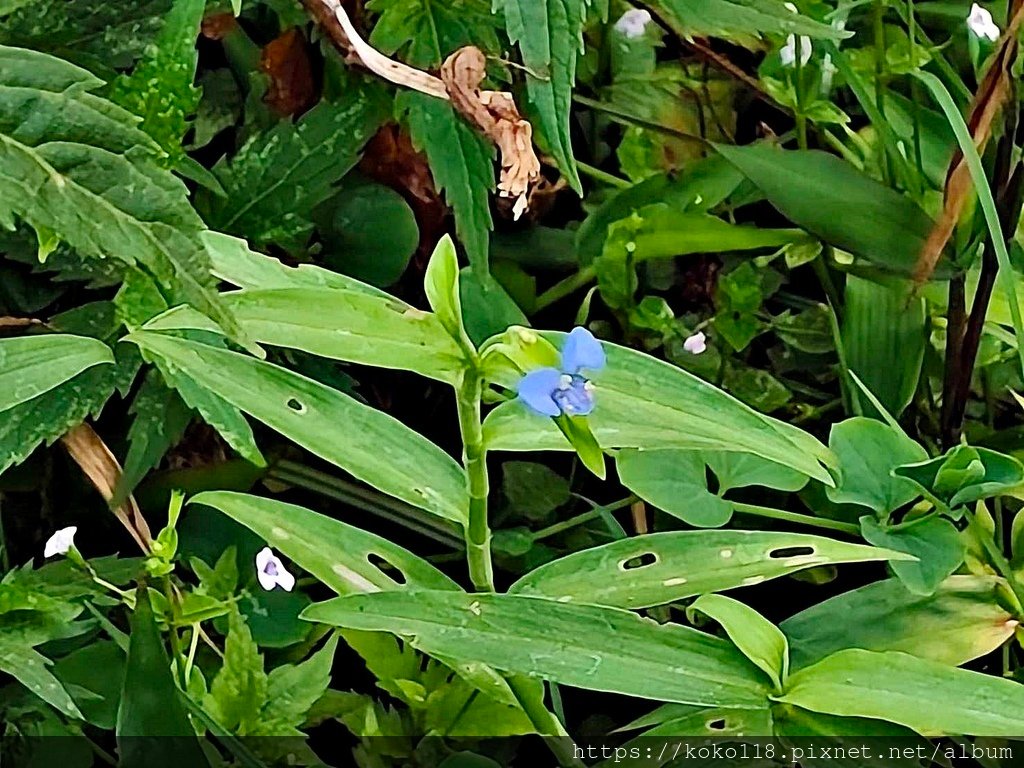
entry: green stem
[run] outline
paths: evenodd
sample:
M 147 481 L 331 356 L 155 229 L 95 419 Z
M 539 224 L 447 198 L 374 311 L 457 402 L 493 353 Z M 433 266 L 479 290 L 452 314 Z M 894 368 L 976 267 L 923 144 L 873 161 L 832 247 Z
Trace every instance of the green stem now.
M 457 406 L 459 422 L 463 443 L 463 464 L 467 476 L 470 501 L 468 523 L 465 527 L 466 554 L 471 580 L 477 591 L 494 591 L 493 572 L 490 546 L 491 534 L 489 525 L 487 504 L 489 487 L 481 417 L 481 403 L 483 383 L 479 370 L 474 367 L 466 370 L 457 391 Z
M 559 765 L 565 768 L 585 768 L 585 764 L 580 759 L 575 757 L 572 743 L 558 719 L 526 688 L 522 681 L 510 675 L 506 679 L 510 689 L 539 735 L 547 737 L 545 741 L 554 755 Z
M 601 182 L 620 189 L 627 189 L 633 186 L 631 182 L 583 162 L 577 159 L 576 164 L 579 171 L 585 175 Z
M 538 312 L 565 297 L 586 286 L 596 279 L 596 272 L 592 266 L 586 266 L 580 268 L 577 272 L 561 281 L 537 297 L 534 312 Z
M 533 533 L 532 538 L 536 541 L 558 534 L 577 526 L 627 507 L 638 500 L 636 496 L 632 495 L 625 499 L 606 506 L 597 507 L 568 519 L 551 525 Z
M 735 502 L 730 501 L 735 511 L 740 513 L 832 530 L 856 536 L 860 536 L 860 530 L 857 525 L 798 513 L 755 505 Z
M 169 577 L 164 577 L 163 582 L 163 589 L 171 614 L 171 619 L 169 623 L 169 637 L 175 664 L 179 680 L 179 687 L 183 690 L 187 690 L 187 679 L 185 669 L 185 661 L 176 627 L 179 607 Z
M 884 22 L 886 10 L 886 0 L 876 0 L 874 7 L 873 24 L 875 55 L 875 99 L 877 111 L 884 117 L 885 109 L 885 85 L 886 39 Z M 892 169 L 888 153 L 884 150 L 884 142 L 878 142 L 881 153 L 879 158 L 883 179 L 888 185 L 892 177 Z
M 1024 591 L 1012 568 L 1002 552 L 988 531 L 978 520 L 973 511 L 966 514 L 969 526 L 986 551 L 994 567 L 1005 580 L 1020 605 L 1024 607 Z

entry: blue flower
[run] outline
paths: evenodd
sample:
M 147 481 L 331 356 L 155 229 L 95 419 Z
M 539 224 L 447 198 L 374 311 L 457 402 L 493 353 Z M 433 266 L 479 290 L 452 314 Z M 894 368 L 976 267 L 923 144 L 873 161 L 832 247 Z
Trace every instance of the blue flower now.
M 517 388 L 518 398 L 530 409 L 545 416 L 556 417 L 563 414 L 571 416 L 584 416 L 590 414 L 594 408 L 593 383 L 580 372 L 584 370 L 597 371 L 605 366 L 605 354 L 601 345 L 589 331 L 582 327 L 576 327 L 567 337 L 561 353 L 560 368 L 546 367 L 529 372 L 521 380 Z

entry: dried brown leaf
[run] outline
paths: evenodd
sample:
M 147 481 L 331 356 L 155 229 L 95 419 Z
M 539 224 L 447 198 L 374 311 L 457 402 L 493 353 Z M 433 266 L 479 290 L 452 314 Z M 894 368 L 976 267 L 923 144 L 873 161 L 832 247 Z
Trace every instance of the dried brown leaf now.
M 260 69 L 270 78 L 264 101 L 272 111 L 281 117 L 289 117 L 306 111 L 313 103 L 316 95 L 311 66 L 303 34 L 296 28 L 291 28 L 265 46 L 261 52 Z

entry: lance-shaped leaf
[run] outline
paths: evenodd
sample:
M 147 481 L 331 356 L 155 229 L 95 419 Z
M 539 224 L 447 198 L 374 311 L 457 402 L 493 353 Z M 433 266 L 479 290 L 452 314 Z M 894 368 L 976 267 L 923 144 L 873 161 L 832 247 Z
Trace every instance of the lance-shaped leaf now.
M 851 34 L 796 13 L 782 0 L 655 0 L 652 5 L 675 32 L 685 37 L 696 36 L 715 36 L 733 39 L 759 37 L 763 34 L 795 34 L 820 38 L 844 38 Z
M 419 648 L 463 661 L 479 661 L 504 671 L 520 673 L 582 688 L 681 703 L 735 707 L 760 707 L 766 700 L 767 679 L 727 641 L 675 624 L 660 625 L 626 611 L 594 606 L 568 605 L 540 598 L 516 595 L 475 594 L 441 591 L 412 592 L 386 592 L 338 598 L 308 607 L 302 614 L 306 619 L 348 628 L 381 631 L 415 637 Z
M 89 368 L 97 365 L 114 363 L 113 353 L 107 345 L 95 338 L 62 334 L 54 334 L 13 338 L 0 340 L 0 412 L 31 400 L 55 388 Z
M 320 383 L 277 366 L 241 354 L 158 333 L 141 331 L 126 337 L 150 355 L 154 355 L 237 408 L 272 427 L 311 452 L 339 466 L 375 488 L 449 520 L 463 523 L 469 503 L 464 474 L 458 464 L 438 447 L 392 417 Z
M 913 559 L 907 554 L 807 534 L 734 530 L 699 530 L 648 534 L 625 539 L 571 554 L 546 564 L 525 575 L 509 588 L 509 592 L 546 596 L 566 601 L 632 608 L 642 608 L 671 602 L 692 596 L 757 584 L 814 566 L 852 562 Z

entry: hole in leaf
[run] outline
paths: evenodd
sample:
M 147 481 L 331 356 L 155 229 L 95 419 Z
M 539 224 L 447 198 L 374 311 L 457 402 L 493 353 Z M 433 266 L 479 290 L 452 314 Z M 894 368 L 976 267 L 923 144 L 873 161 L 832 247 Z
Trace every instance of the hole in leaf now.
M 394 566 L 385 559 L 375 553 L 371 553 L 366 556 L 369 563 L 380 570 L 399 584 L 406 584 L 406 579 L 402 571 Z
M 625 570 L 631 570 L 651 566 L 658 562 L 658 556 L 654 553 L 645 553 L 622 562 L 619 567 Z
M 305 412 L 305 407 L 300 401 L 295 398 L 289 398 L 286 403 L 287 407 L 296 412 L 301 413 Z
M 706 728 L 713 730 L 724 730 L 727 725 L 726 720 L 722 718 L 710 720 L 706 724 Z
M 811 555 L 815 554 L 815 548 L 808 546 L 797 546 L 793 547 L 787 547 L 770 550 L 768 554 L 770 558 L 777 559 L 783 559 L 793 557 Z

